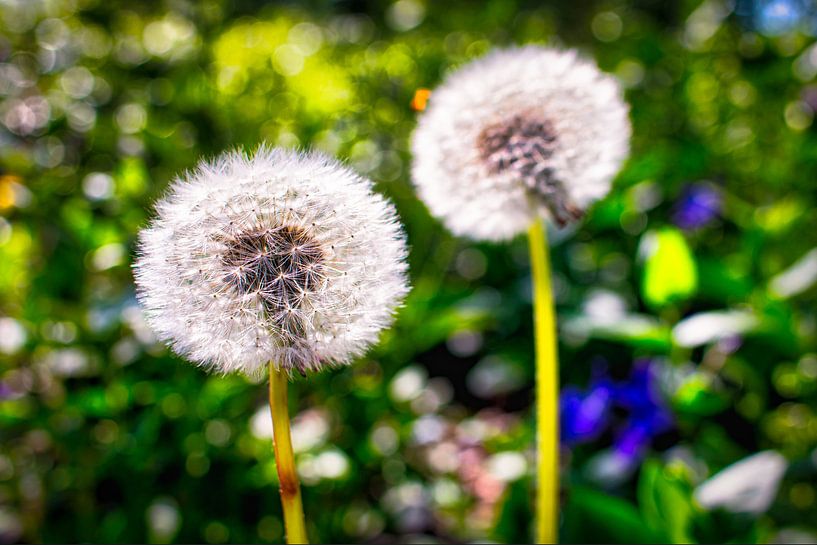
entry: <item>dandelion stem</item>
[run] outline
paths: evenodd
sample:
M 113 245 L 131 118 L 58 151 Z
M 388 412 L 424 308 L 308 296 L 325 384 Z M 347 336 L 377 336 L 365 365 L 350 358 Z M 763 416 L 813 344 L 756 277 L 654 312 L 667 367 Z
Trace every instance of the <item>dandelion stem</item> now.
M 288 379 L 286 373 L 277 369 L 271 361 L 269 367 L 270 384 L 269 389 L 269 400 L 273 426 L 274 452 L 280 486 L 280 491 L 287 543 L 292 544 L 303 544 L 308 543 L 305 527 L 303 510 L 299 483 L 297 475 L 291 440 L 288 407 Z
M 532 273 L 534 310 L 535 347 L 537 460 L 536 543 L 558 543 L 559 476 L 558 450 L 559 446 L 558 413 L 558 368 L 555 314 L 550 278 L 550 268 L 546 235 L 542 219 L 536 219 L 529 229 L 529 239 Z

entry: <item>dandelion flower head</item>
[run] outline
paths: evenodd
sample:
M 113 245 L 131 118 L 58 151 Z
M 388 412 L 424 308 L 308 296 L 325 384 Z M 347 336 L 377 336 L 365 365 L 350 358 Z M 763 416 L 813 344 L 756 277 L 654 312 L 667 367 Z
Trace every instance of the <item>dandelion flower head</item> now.
M 604 196 L 629 151 L 630 128 L 628 109 L 617 81 L 571 50 L 558 50 L 535 46 L 497 50 L 450 74 L 433 92 L 411 141 L 414 155 L 413 178 L 420 195 L 434 215 L 442 219 L 451 232 L 476 239 L 505 240 L 525 230 L 537 216 L 546 217 L 561 227 L 580 218 L 590 203 Z
M 336 161 L 322 155 L 262 147 L 252 156 L 232 151 L 173 181 L 167 194 L 157 205 L 157 216 L 140 235 L 139 255 L 134 267 L 138 296 L 151 326 L 176 352 L 211 370 L 222 373 L 241 372 L 251 376 L 261 374 L 269 360 L 284 371 L 318 371 L 325 365 L 343 365 L 366 350 L 389 323 L 407 291 L 405 238 L 392 204 L 372 191 L 371 183 Z

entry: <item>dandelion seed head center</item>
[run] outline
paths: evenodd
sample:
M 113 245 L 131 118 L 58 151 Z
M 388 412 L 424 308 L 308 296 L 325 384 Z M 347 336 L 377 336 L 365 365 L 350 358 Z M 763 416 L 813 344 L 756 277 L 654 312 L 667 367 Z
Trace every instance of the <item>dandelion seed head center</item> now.
M 258 228 L 233 235 L 225 240 L 226 248 L 222 256 L 226 283 L 242 295 L 256 294 L 266 311 L 277 314 L 299 308 L 305 296 L 317 290 L 324 280 L 323 268 L 324 254 L 319 244 L 301 226 L 283 225 L 266 228 Z
M 506 120 L 489 125 L 481 132 L 478 138 L 478 146 L 483 158 L 493 171 L 503 171 L 510 168 L 520 168 L 522 163 L 541 162 L 551 157 L 554 151 L 557 136 L 552 124 L 545 119 L 533 116 L 517 114 Z
M 510 172 L 517 176 L 531 195 L 547 207 L 558 224 L 563 225 L 581 217 L 582 212 L 569 198 L 563 182 L 558 179 L 554 156 L 557 151 L 557 133 L 553 124 L 545 118 L 529 114 L 517 114 L 505 120 L 487 126 L 477 137 L 477 148 L 490 173 L 501 173 Z

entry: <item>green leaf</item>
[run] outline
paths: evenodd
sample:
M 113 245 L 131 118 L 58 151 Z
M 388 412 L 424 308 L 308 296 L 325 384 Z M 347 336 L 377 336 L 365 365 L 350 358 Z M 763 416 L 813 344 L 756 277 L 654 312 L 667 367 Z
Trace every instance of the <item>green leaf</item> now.
M 690 527 L 694 510 L 691 495 L 691 488 L 681 477 L 672 475 L 656 461 L 647 461 L 643 466 L 638 485 L 638 499 L 642 514 L 648 525 L 655 531 L 665 531 L 672 543 L 693 543 L 690 533 Z
M 630 313 L 612 322 L 595 320 L 584 315 L 567 316 L 563 321 L 563 327 L 566 332 L 580 338 L 586 336 L 625 344 L 657 353 L 668 353 L 672 345 L 671 332 L 668 326 L 652 316 L 642 314 Z
M 637 508 L 628 502 L 620 498 L 582 487 L 573 487 L 570 492 L 570 498 L 563 511 L 564 517 L 561 541 L 565 543 L 651 543 L 668 541 L 666 535 L 649 527 L 645 523 Z
M 730 401 L 724 394 L 714 391 L 713 377 L 704 373 L 695 373 L 685 379 L 676 391 L 673 397 L 674 405 L 677 410 L 689 414 L 703 416 L 707 416 L 719 413 L 729 406 Z
M 124 196 L 130 196 L 141 195 L 147 187 L 148 183 L 148 174 L 147 169 L 142 159 L 135 157 L 124 157 L 120 163 L 115 173 L 115 178 L 117 189 Z
M 526 479 L 520 479 L 510 484 L 502 502 L 493 531 L 493 538 L 500 543 L 527 543 L 531 538 L 531 530 L 532 522 L 530 481 Z
M 647 233 L 642 241 L 641 250 L 645 258 L 645 262 L 642 286 L 642 294 L 646 302 L 654 307 L 662 307 L 669 303 L 684 300 L 696 292 L 698 284 L 698 278 L 696 266 L 692 253 L 681 232 L 673 228 L 665 228 Z

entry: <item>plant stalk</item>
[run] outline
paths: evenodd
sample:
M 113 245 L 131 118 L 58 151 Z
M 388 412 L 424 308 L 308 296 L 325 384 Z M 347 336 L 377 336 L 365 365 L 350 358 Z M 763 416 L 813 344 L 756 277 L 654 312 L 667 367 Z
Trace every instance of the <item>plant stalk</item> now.
M 557 351 L 557 335 L 546 230 L 541 219 L 537 219 L 529 228 L 529 239 L 533 289 L 535 353 L 536 425 L 537 446 L 536 467 L 537 493 L 536 498 L 536 543 L 558 543 L 559 497 L 559 459 L 558 396 L 559 374 Z
M 300 488 L 291 441 L 290 424 L 288 409 L 288 378 L 286 373 L 276 369 L 274 364 L 269 362 L 269 401 L 273 426 L 273 442 L 275 459 L 280 486 L 280 491 L 287 544 L 308 544 L 308 538 L 306 533 Z

